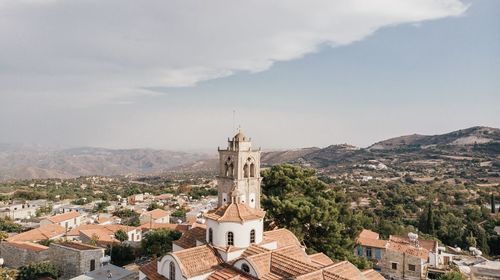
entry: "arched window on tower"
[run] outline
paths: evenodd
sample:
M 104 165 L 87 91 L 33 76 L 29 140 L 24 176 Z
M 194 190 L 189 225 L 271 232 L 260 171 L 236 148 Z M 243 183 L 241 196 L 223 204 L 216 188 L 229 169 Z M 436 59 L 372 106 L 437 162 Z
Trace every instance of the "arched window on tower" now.
M 227 246 L 234 246 L 234 236 L 233 232 L 228 232 L 227 235 Z
M 253 228 L 250 232 L 250 242 L 251 244 L 255 243 L 255 231 Z
M 213 232 L 212 228 L 209 228 L 208 235 L 208 241 L 211 245 L 213 242 Z
M 169 279 L 176 279 L 176 274 L 175 265 L 173 261 L 171 261 L 169 265 Z
M 250 177 L 256 177 L 255 174 L 256 170 L 255 169 L 255 164 L 253 163 L 251 163 L 250 168 Z
M 249 167 L 247 163 L 244 165 L 243 172 L 244 170 L 244 178 L 248 178 L 249 176 Z
M 250 273 L 250 269 L 248 265 L 245 263 L 244 262 L 241 266 L 242 271 L 244 271 L 246 273 Z
M 229 175 L 229 166 L 227 162 L 224 164 L 224 174 L 227 178 Z
M 233 163 L 230 163 L 229 168 L 229 175 L 227 176 L 231 177 L 234 177 L 234 167 Z

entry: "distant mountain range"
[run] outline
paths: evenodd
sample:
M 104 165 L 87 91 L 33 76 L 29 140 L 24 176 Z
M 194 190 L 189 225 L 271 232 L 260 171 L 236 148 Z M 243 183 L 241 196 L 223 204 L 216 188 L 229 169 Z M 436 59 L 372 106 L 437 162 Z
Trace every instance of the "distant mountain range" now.
M 118 150 L 98 148 L 81 148 L 57 150 L 4 144 L 0 144 L 0 180 L 39 178 L 65 178 L 94 175 L 139 175 L 158 174 L 166 172 L 216 172 L 217 159 L 206 154 L 147 149 L 126 149 Z M 416 134 L 398 137 L 378 142 L 367 148 L 360 148 L 346 144 L 329 146 L 324 148 L 306 148 L 290 150 L 266 152 L 262 154 L 262 165 L 267 166 L 283 163 L 291 163 L 315 167 L 323 170 L 340 172 L 348 170 L 354 166 L 366 163 L 373 160 L 392 166 L 406 166 L 414 162 L 431 159 L 440 161 L 455 160 L 459 157 L 464 157 L 496 163 L 500 162 L 500 129 L 485 127 L 473 127 L 445 134 L 429 136 Z

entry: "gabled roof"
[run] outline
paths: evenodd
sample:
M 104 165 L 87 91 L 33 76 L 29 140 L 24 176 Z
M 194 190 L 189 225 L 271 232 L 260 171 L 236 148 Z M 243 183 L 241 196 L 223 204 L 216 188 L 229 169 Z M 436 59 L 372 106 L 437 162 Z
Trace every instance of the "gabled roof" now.
M 167 278 L 157 272 L 157 265 L 158 263 L 156 259 L 153 259 L 152 261 L 140 267 L 139 270 L 146 275 L 148 280 L 168 280 Z
M 170 253 L 176 260 L 182 272 L 182 275 L 188 278 L 208 273 L 215 270 L 220 269 L 220 265 L 222 261 L 214 250 L 207 245 L 200 246 L 171 253 Z
M 263 233 L 265 239 L 275 241 L 277 242 L 277 247 L 279 248 L 286 247 L 292 245 L 294 245 L 301 246 L 301 245 L 297 237 L 290 231 L 286 229 L 282 228 L 283 229 L 278 229 L 270 231 L 267 231 Z
M 438 243 L 438 242 L 434 240 L 430 240 L 418 239 L 418 242 L 419 246 L 424 248 L 431 252 L 434 252 L 437 247 Z M 395 235 L 390 235 L 389 240 L 389 241 L 393 241 L 401 243 L 410 243 L 410 239 L 408 237 Z
M 423 260 L 428 260 L 429 256 L 429 250 L 423 247 L 417 247 L 412 244 L 408 242 L 404 242 L 403 240 L 390 240 L 388 243 L 386 250 L 395 251 L 403 253 L 417 257 Z
M 257 278 L 255 278 L 248 275 L 243 274 L 239 271 L 230 267 L 226 267 L 222 269 L 215 272 L 209 276 L 207 280 L 253 280 Z
M 334 263 L 328 256 L 323 253 L 318 253 L 310 255 L 309 256 L 309 257 L 312 262 L 321 266 L 326 266 L 330 265 Z
M 7 241 L 38 241 L 55 238 L 61 236 L 65 233 L 65 228 L 57 224 L 49 224 L 47 225 L 12 236 L 7 239 Z
M 367 247 L 381 248 L 385 248 L 388 241 L 384 240 L 380 240 L 379 238 L 379 234 L 370 230 L 363 229 L 356 240 L 356 244 L 358 244 Z
M 71 211 L 69 212 L 52 216 L 46 218 L 46 220 L 47 220 L 53 223 L 59 223 L 68 220 L 73 219 L 80 216 L 80 213 L 79 213 L 75 211 Z
M 216 209 L 205 214 L 205 218 L 213 220 L 220 222 L 243 222 L 253 220 L 258 220 L 264 218 L 265 214 L 265 211 L 252 208 L 247 205 L 243 203 L 231 203 L 222 206 Z
M 79 235 L 81 231 L 87 231 L 87 232 L 92 230 L 101 231 L 107 231 L 111 234 L 113 234 L 119 230 L 121 229 L 122 230 L 128 233 L 129 232 L 137 229 L 137 227 L 129 226 L 114 224 L 105 225 L 95 224 L 85 224 L 78 226 L 69 231 L 67 235 L 70 236 L 77 236 Z
M 170 212 L 166 211 L 162 209 L 156 209 L 143 213 L 143 216 L 151 217 L 154 219 L 159 219 L 170 215 Z
M 202 242 L 200 243 L 205 243 L 206 239 L 206 228 L 202 227 L 195 227 L 187 231 L 177 240 L 172 243 L 176 244 L 176 245 L 185 249 L 194 247 L 197 245 L 197 241 Z
M 350 280 L 363 280 L 364 276 L 359 269 L 358 269 L 351 263 L 347 261 L 341 261 L 343 262 L 336 263 L 324 269 L 324 279 L 327 280 L 333 280 L 333 279 L 337 280 L 341 279 Z
M 364 271 L 361 273 L 365 276 L 366 280 L 385 280 L 385 278 L 379 273 L 372 269 L 369 269 Z

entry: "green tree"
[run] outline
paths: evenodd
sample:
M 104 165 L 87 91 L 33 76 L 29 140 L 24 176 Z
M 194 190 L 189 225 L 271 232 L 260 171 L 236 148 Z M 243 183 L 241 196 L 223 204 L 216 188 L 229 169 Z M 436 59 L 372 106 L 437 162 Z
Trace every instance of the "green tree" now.
M 123 242 L 127 240 L 128 240 L 128 235 L 124 230 L 120 229 L 119 230 L 115 232 L 114 237 L 121 242 Z
M 460 272 L 456 271 L 451 271 L 439 277 L 438 280 L 465 280 L 466 278 Z
M 147 211 L 151 211 L 155 209 L 163 209 L 163 207 L 156 202 L 151 202 L 148 207 L 147 210 Z
M 323 252 L 332 258 L 344 259 L 352 254 L 353 241 L 348 229 L 344 223 L 350 217 L 347 205 L 338 194 L 315 176 L 315 171 L 311 169 L 305 169 L 291 165 L 286 164 L 274 166 L 268 170 L 263 171 L 263 189 L 262 206 L 267 212 L 268 222 L 276 226 L 289 229 L 308 247 L 309 251 Z
M 4 241 L 5 240 L 9 237 L 8 233 L 4 231 L 0 231 L 0 242 Z
M 111 263 L 112 263 L 118 266 L 123 266 L 128 264 L 134 261 L 135 260 L 135 256 L 133 248 L 128 244 L 124 243 L 114 245 L 109 249 L 109 253 L 111 257 Z
M 179 239 L 182 235 L 180 232 L 167 229 L 156 229 L 146 233 L 143 238 L 141 244 L 143 251 L 146 255 L 153 256 L 153 255 L 160 256 L 164 255 L 172 250 L 172 242 Z
M 493 213 L 494 214 L 496 210 L 495 199 L 495 197 L 493 193 L 491 193 L 490 201 L 491 205 L 491 213 Z
M 55 265 L 48 262 L 43 262 L 39 263 L 33 263 L 20 267 L 17 277 L 18 280 L 34 280 L 46 277 L 50 277 L 56 279 L 59 277 L 59 272 Z
M 434 217 L 434 213 L 432 207 L 432 203 L 430 202 L 428 203 L 427 216 L 427 227 L 426 225 L 427 232 L 428 234 L 433 235 L 435 234 L 435 228 Z

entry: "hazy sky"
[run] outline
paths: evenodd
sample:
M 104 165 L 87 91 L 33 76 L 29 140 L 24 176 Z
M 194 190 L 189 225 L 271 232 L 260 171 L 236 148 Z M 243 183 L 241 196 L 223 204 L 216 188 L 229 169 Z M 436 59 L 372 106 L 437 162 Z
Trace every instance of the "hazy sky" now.
M 115 148 L 146 147 L 172 149 L 207 149 L 225 145 L 225 139 L 233 133 L 233 110 L 236 110 L 236 123 L 264 149 L 315 146 L 344 143 L 366 146 L 378 140 L 410 133 L 436 134 L 477 125 L 500 127 L 500 0 L 461 1 L 457 0 L 346 0 L 305 1 L 191 0 L 141 0 L 0 0 L 0 142 L 17 142 L 56 146 L 97 146 Z

